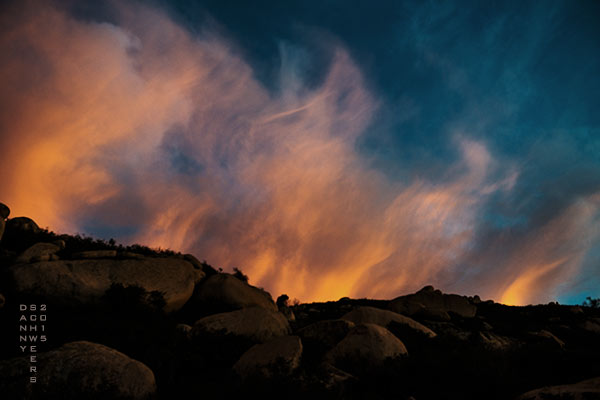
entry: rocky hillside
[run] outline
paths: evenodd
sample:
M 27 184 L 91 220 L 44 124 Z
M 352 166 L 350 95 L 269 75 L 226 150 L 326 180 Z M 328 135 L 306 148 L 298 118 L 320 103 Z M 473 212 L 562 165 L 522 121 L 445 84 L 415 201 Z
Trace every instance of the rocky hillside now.
M 290 305 L 284 295 L 274 301 L 272 295 L 248 284 L 243 273 L 225 274 L 190 255 L 154 250 L 141 246 L 123 246 L 79 236 L 59 235 L 43 230 L 27 217 L 9 218 L 10 210 L 0 203 L 0 391 L 3 399 L 117 399 L 228 398 L 257 395 L 261 398 L 390 399 L 600 399 L 600 308 L 553 304 L 522 307 L 511 307 L 471 297 L 443 293 L 429 286 L 415 293 L 389 300 L 343 299 L 333 302 Z

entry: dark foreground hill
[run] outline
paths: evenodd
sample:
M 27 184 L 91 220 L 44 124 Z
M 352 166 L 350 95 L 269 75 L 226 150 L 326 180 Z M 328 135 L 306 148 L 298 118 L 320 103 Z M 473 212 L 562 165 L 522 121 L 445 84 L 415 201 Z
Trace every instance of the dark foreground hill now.
M 443 293 L 431 287 L 392 300 L 344 299 L 335 302 L 289 305 L 285 295 L 274 302 L 270 294 L 247 283 L 247 279 L 240 271 L 233 275 L 220 272 L 192 256 L 135 246 L 126 247 L 84 237 L 53 234 L 40 228 L 29 218 L 7 219 L 10 210 L 0 203 L 0 398 L 5 399 L 193 399 L 262 398 L 309 399 L 600 399 L 600 308 L 555 304 L 511 307 L 475 298 Z

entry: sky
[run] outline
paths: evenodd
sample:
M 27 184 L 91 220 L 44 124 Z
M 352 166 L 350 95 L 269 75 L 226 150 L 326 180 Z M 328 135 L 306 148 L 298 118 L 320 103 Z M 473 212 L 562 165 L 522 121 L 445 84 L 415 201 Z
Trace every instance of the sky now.
M 11 217 L 26 215 L 54 232 L 75 233 L 191 253 L 229 272 L 236 266 L 249 275 L 251 284 L 304 301 L 336 300 L 342 297 L 391 299 L 431 284 L 445 292 L 475 295 L 507 304 L 582 303 L 587 296 L 600 297 L 600 29 L 600 2 L 594 1 L 223 1 L 9 1 L 0 4 L 0 172 L 0 200 L 11 208 Z

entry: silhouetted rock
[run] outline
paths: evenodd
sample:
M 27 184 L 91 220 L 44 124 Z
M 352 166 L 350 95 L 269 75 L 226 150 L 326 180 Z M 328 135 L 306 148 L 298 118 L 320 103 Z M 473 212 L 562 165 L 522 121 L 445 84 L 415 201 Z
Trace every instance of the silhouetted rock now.
M 545 387 L 528 392 L 518 397 L 517 400 L 591 400 L 596 400 L 600 399 L 600 377 L 579 382 L 574 384 L 553 386 Z
M 344 370 L 351 372 L 348 368 L 381 367 L 387 359 L 392 359 L 408 355 L 405 345 L 399 339 L 386 329 L 378 325 L 372 324 L 364 324 L 357 326 L 350 330 L 347 336 L 342 340 L 331 350 L 325 355 L 325 360 L 335 366 Z
M 350 321 L 342 319 L 336 320 L 324 320 L 309 325 L 297 331 L 297 334 L 304 339 L 316 342 L 330 348 L 334 346 L 347 336 L 351 329 L 355 327 L 354 323 Z
M 206 334 L 215 335 L 227 335 L 244 338 L 256 343 L 263 343 L 271 340 L 277 337 L 287 335 L 292 332 L 285 316 L 278 312 L 260 307 L 250 307 L 230 312 L 216 314 L 208 316 L 196 321 L 192 330 L 192 337 L 201 337 Z
M 27 217 L 18 217 L 16 218 L 12 218 L 7 220 L 5 229 L 13 231 L 26 232 L 37 233 L 41 230 L 37 224 L 31 219 Z
M 5 220 L 10 215 L 10 211 L 9 207 L 2 203 L 0 203 L 0 220 Z
M 206 279 L 198 288 L 191 300 L 191 306 L 211 307 L 227 309 L 233 310 L 248 307 L 260 307 L 277 312 L 277 307 L 268 293 L 262 290 L 252 286 L 229 274 L 222 273 L 213 275 Z
M 423 318 L 444 321 L 450 320 L 450 315 L 447 313 L 455 313 L 462 317 L 471 318 L 475 316 L 477 309 L 475 305 L 471 304 L 467 297 L 451 294 L 444 294 L 438 290 L 434 290 L 430 285 L 413 294 L 399 297 L 390 302 L 389 309 L 397 313 L 409 316 L 414 316 L 421 315 Z
M 16 265 L 8 269 L 15 283 L 14 289 L 18 293 L 46 296 L 60 301 L 64 303 L 76 302 L 84 304 L 98 301 L 113 284 L 120 284 L 124 286 L 139 286 L 148 292 L 157 291 L 162 292 L 166 303 L 164 309 L 168 312 L 180 309 L 187 301 L 193 292 L 196 275 L 194 269 L 190 263 L 177 258 L 147 258 L 143 260 L 125 260 L 103 259 L 77 260 L 65 260 Z
M 16 262 L 19 263 L 26 263 L 43 261 L 47 261 L 51 260 L 60 249 L 60 247 L 54 244 L 48 243 L 37 243 L 30 247 L 17 257 Z M 59 257 L 54 257 L 57 259 Z
M 370 307 L 359 307 L 341 317 L 341 319 L 351 321 L 356 324 L 367 324 L 367 323 L 379 325 L 383 327 L 388 327 L 392 321 L 393 322 L 406 327 L 424 336 L 431 338 L 435 337 L 437 335 L 432 330 L 418 322 L 410 318 L 391 311 Z
M 0 293 L 0 309 L 2 309 L 4 307 L 6 300 L 3 294 Z
M 302 353 L 302 344 L 300 338 L 296 336 L 283 336 L 272 340 L 266 343 L 255 345 L 245 352 L 239 360 L 234 364 L 233 369 L 238 375 L 244 379 L 253 378 L 267 378 L 287 376 L 299 367 Z
M 2 203 L 0 203 L 0 239 L 1 241 L 5 228 L 5 219 L 8 218 L 9 214 L 10 214 L 10 210 L 7 206 Z
M 92 400 L 109 399 L 152 399 L 156 393 L 156 386 L 153 372 L 145 365 L 111 348 L 98 344 L 85 341 L 67 343 L 56 350 L 36 354 L 36 363 L 31 363 L 29 356 L 11 359 L 0 362 L 0 391 L 3 399 L 58 399 L 73 400 L 88 399 Z M 37 383 L 29 383 L 31 376 L 36 376 Z M 36 367 L 36 373 L 29 372 L 32 365 Z

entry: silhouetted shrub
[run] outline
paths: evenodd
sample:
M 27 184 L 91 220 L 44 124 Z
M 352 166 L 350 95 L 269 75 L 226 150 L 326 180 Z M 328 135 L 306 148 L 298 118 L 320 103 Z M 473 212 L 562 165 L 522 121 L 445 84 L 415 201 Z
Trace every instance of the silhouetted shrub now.
M 233 268 L 234 272 L 233 276 L 244 282 L 248 283 L 249 278 L 248 277 L 248 276 L 244 274 L 241 270 L 235 267 Z
M 113 283 L 109 289 L 105 293 L 103 299 L 110 305 L 117 308 L 126 309 L 147 309 L 150 311 L 161 311 L 166 304 L 163 293 L 159 291 L 154 291 L 148 292 L 142 287 L 135 285 L 125 287 L 119 283 Z

